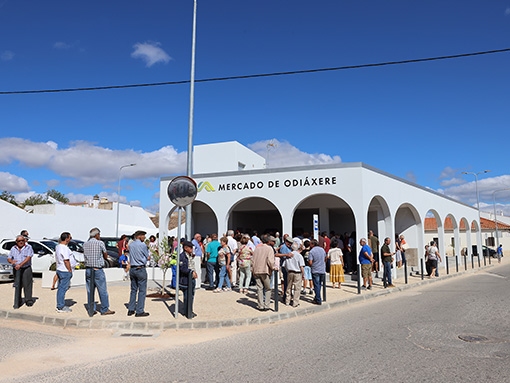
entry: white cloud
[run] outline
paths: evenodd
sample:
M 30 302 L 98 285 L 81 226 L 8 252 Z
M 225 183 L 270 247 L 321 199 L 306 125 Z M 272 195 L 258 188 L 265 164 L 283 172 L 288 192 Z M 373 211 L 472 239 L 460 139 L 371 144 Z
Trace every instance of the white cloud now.
M 40 143 L 18 138 L 0 138 L 0 164 L 9 164 L 15 162 L 33 168 L 48 168 L 58 175 L 67 179 L 73 183 L 75 187 L 83 187 L 98 184 L 115 184 L 118 178 L 120 166 L 136 162 L 136 166 L 122 170 L 122 179 L 136 179 L 159 178 L 163 176 L 183 172 L 186 168 L 186 152 L 179 153 L 171 146 L 166 146 L 151 152 L 139 152 L 131 149 L 121 150 L 114 150 L 98 146 L 88 142 L 81 141 L 73 143 L 69 148 L 58 148 L 57 144 L 53 142 Z M 26 157 L 27 152 L 32 154 Z
M 60 41 L 53 43 L 53 48 L 62 50 L 69 49 L 73 46 L 72 45 L 61 41 Z
M 504 189 L 510 189 L 510 175 L 503 175 L 501 176 L 479 179 L 478 184 L 479 198 L 481 203 L 485 202 L 490 204 L 493 200 L 493 195 L 494 191 Z M 474 180 L 463 184 L 445 188 L 445 194 L 453 198 L 475 205 L 477 200 L 476 195 L 476 185 Z M 510 194 L 502 191 L 494 195 L 497 202 L 510 202 Z
M 13 59 L 15 55 L 12 51 L 7 50 L 2 52 L 1 51 L 0 58 L 3 61 L 9 61 Z
M 19 138 L 0 138 L 0 164 L 7 164 L 14 161 L 18 161 L 30 167 L 40 167 L 48 164 L 56 150 L 55 143 L 53 142 L 44 143 L 31 141 Z M 29 157 L 25 153 L 30 153 Z
M 449 187 L 466 183 L 466 180 L 461 178 L 452 178 L 450 179 L 441 181 L 441 183 L 440 183 L 442 187 Z
M 326 154 L 318 153 L 311 154 L 302 151 L 285 141 L 280 142 L 279 140 L 271 140 L 259 141 L 248 145 L 249 148 L 265 158 L 268 166 L 268 168 L 287 167 L 293 166 L 312 165 L 336 163 L 340 163 L 342 159 L 338 156 L 331 156 Z
M 162 45 L 158 42 L 148 42 L 144 43 L 137 43 L 133 46 L 134 50 L 130 56 L 136 59 L 140 58 L 145 62 L 147 67 L 150 67 L 155 64 L 159 62 L 168 63 L 172 58 L 159 46 Z
M 15 198 L 18 203 L 22 203 L 28 198 L 37 194 L 40 194 L 33 191 L 29 191 L 27 192 L 23 192 L 15 194 Z
M 496 214 L 499 216 L 502 212 L 505 217 L 509 217 L 510 215 L 510 204 L 505 204 L 496 202 Z M 493 217 L 494 208 L 494 204 L 489 204 L 481 202 L 480 205 L 480 211 L 492 214 L 491 217 Z M 509 192 L 508 197 L 510 197 L 510 190 Z M 510 198 L 507 198 L 508 201 Z
M 441 173 L 439 177 L 440 179 L 451 178 L 455 177 L 459 172 L 459 170 L 455 169 L 452 168 L 448 166 L 449 167 L 444 168 Z
M 25 179 L 15 175 L 5 172 L 0 172 L 0 191 L 6 191 L 14 193 L 15 192 L 25 192 L 29 191 L 28 183 Z
M 510 15 L 510 7 L 507 7 L 505 10 L 505 15 L 508 15 L 506 16 Z

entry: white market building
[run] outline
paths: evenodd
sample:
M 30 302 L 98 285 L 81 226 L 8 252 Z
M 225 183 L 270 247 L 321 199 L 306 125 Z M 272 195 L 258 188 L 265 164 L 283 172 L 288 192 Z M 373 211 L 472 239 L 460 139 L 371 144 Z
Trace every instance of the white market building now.
M 233 142 L 228 143 L 204 145 L 195 147 L 195 161 L 193 178 L 198 186 L 198 195 L 192 205 L 191 233 L 199 232 L 203 234 L 216 233 L 220 235 L 230 229 L 248 232 L 255 230 L 262 233 L 272 230 L 295 235 L 314 232 L 313 216 L 318 214 L 318 228 L 320 232 L 357 232 L 357 241 L 371 229 L 381 241 L 386 237 L 394 238 L 396 234 L 404 234 L 408 244 L 421 258 L 431 233 L 425 233 L 425 218 L 432 217 L 436 218 L 439 250 L 442 255 L 452 243 L 467 247 L 470 254 L 473 245 L 480 245 L 482 241 L 477 210 L 470 206 L 362 163 L 347 163 L 267 169 L 263 167 L 264 160 L 260 155 L 256 162 L 250 149 L 231 151 L 229 171 L 214 172 L 210 171 L 218 156 L 230 145 L 234 148 L 243 145 Z M 172 177 L 167 177 L 160 180 L 160 236 L 166 235 L 170 213 L 174 208 L 167 195 L 167 189 Z M 453 225 L 453 232 L 445 233 L 444 224 L 446 220 Z M 251 152 L 249 156 L 242 156 L 245 151 Z M 218 152 L 218 144 L 224 149 Z M 204 168 L 209 172 L 199 172 Z

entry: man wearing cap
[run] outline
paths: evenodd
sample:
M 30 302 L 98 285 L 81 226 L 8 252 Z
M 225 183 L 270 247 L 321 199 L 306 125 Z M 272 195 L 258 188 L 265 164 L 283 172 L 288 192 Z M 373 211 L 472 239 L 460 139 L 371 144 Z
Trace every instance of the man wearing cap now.
M 183 291 L 184 299 L 184 311 L 187 318 L 191 319 L 193 316 L 193 309 L 194 293 L 197 275 L 195 270 L 195 266 L 193 250 L 193 243 L 189 241 L 182 241 L 183 252 L 179 256 L 179 283 L 180 287 Z
M 107 255 L 105 244 L 100 239 L 100 230 L 97 228 L 92 228 L 89 233 L 89 240 L 83 244 L 85 266 L 86 268 L 86 285 L 88 300 L 89 313 L 96 310 L 96 306 L 94 298 L 95 292 L 95 288 L 97 287 L 101 305 L 100 310 L 101 315 L 112 315 L 116 313 L 109 309 L 109 299 L 107 289 L 106 278 L 103 269 Z M 93 288 L 91 292 L 90 285 L 91 281 L 93 281 Z
M 145 231 L 138 231 L 133 234 L 134 241 L 129 246 L 130 267 L 129 274 L 131 282 L 131 290 L 127 316 L 135 315 L 137 317 L 142 317 L 149 316 L 149 313 L 144 311 L 147 288 L 147 277 L 146 266 L 149 256 L 148 248 L 144 241 L 145 241 L 146 233 Z
M 302 286 L 302 277 L 304 273 L 304 259 L 300 252 L 298 251 L 302 249 L 301 239 L 295 237 L 291 246 L 293 256 L 285 259 L 284 266 L 287 270 L 288 277 L 285 304 L 290 305 L 292 294 L 292 301 L 293 307 L 298 307 L 299 305 L 300 294 Z
M 275 259 L 273 247 L 276 239 L 272 236 L 262 236 L 262 245 L 258 246 L 254 251 L 252 259 L 253 272 L 257 287 L 258 299 L 258 310 L 263 311 L 268 310 L 271 299 L 270 276 L 272 273 Z

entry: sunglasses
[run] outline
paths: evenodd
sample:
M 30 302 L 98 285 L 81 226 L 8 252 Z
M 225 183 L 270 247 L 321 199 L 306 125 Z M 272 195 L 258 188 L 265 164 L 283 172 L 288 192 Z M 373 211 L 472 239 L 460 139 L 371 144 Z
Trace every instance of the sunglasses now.
M 25 240 L 17 240 L 16 243 L 21 243 L 25 242 Z

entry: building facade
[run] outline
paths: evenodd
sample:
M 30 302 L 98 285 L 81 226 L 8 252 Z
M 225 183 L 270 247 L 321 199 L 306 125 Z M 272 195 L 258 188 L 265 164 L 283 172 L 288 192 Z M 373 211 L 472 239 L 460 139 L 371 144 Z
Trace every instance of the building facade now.
M 470 253 L 473 245 L 482 244 L 477 209 L 431 190 L 401 179 L 362 163 L 342 163 L 338 164 L 200 174 L 193 175 L 198 187 L 198 195 L 192 206 L 192 232 L 223 234 L 229 229 L 250 232 L 255 229 L 260 233 L 275 231 L 296 235 L 314 232 L 314 224 L 321 232 L 354 233 L 358 240 L 366 236 L 369 229 L 382 241 L 386 237 L 391 237 L 393 247 L 395 234 L 404 234 L 409 247 L 421 258 L 427 239 L 425 229 L 425 218 L 435 218 L 440 253 L 444 255 L 453 235 L 455 243 L 464 243 Z M 174 208 L 167 195 L 167 189 L 172 177 L 160 179 L 160 235 L 166 235 L 169 217 Z M 444 225 L 446 221 L 450 222 L 453 232 L 445 234 Z M 314 222 L 314 216 L 318 216 L 318 222 Z

